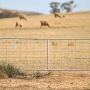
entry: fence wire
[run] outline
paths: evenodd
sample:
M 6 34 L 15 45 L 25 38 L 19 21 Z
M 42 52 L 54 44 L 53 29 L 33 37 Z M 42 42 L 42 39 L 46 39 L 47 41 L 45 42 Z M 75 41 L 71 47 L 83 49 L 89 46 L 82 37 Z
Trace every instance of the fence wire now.
M 0 41 L 0 62 L 8 63 L 14 65 L 19 68 L 23 70 L 28 72 L 31 71 L 45 71 L 50 70 L 55 71 L 59 70 L 66 71 L 89 71 L 90 69 L 90 40 L 88 39 L 34 39 L 16 38 L 1 38 Z

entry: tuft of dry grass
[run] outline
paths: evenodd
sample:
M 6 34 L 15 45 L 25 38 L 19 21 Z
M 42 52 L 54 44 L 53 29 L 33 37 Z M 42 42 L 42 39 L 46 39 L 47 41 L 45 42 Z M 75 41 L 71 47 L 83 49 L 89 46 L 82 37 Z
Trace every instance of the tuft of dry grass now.
M 42 73 L 38 71 L 36 72 L 34 72 L 34 73 L 30 75 L 32 79 L 37 79 L 44 78 L 51 75 L 52 73 L 53 72 Z

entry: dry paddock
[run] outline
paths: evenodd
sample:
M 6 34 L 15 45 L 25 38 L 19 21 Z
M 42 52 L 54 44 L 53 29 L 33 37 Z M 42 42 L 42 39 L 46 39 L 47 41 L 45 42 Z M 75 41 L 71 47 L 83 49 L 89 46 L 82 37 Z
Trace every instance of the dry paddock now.
M 73 73 L 75 74 L 68 73 L 64 72 L 66 73 L 58 72 L 60 73 L 55 72 L 54 73 L 48 76 L 46 76 L 42 78 L 29 80 L 17 79 L 1 79 L 0 82 L 0 90 L 90 90 L 90 75 L 81 74 L 77 74 Z
M 67 14 L 66 13 L 65 18 L 56 19 L 51 15 L 50 15 L 32 16 L 28 17 L 28 21 L 23 21 L 24 25 L 23 29 L 15 29 L 15 23 L 18 19 L 17 18 L 3 19 L 0 20 L 0 38 L 19 38 L 36 39 L 90 39 L 90 12 L 85 12 L 85 13 Z M 83 76 L 81 72 L 80 73 L 76 75 L 74 71 L 72 75 L 70 71 L 69 74 L 69 75 L 61 72 L 57 73 L 55 71 L 55 73 L 49 76 L 44 77 L 44 78 L 28 80 L 18 79 L 0 79 L 0 90 L 90 90 L 90 77 L 89 75 L 85 75 L 85 71 Z M 46 27 L 40 28 L 40 20 L 46 20 L 50 23 L 51 27 L 51 28 Z M 82 55 L 88 56 L 90 55 L 88 51 L 88 54 L 79 54 Z M 90 72 L 86 72 L 86 74 L 90 74 Z M 19 66 L 20 63 L 16 64 Z M 89 65 L 90 63 L 88 63 L 89 67 L 90 65 Z M 2 46 L 0 46 L 2 48 L 3 44 Z M 27 69 L 27 64 L 26 67 Z M 66 73 L 68 73 L 67 71 Z M 90 67 L 89 68 L 90 70 Z

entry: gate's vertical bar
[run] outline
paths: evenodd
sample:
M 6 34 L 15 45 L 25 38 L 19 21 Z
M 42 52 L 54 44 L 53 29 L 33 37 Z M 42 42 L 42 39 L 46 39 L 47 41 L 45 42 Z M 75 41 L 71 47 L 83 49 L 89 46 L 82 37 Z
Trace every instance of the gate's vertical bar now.
M 48 63 L 49 61 L 48 62 L 49 58 L 49 54 L 48 56 L 49 52 L 49 40 L 47 38 L 47 71 L 49 68 Z

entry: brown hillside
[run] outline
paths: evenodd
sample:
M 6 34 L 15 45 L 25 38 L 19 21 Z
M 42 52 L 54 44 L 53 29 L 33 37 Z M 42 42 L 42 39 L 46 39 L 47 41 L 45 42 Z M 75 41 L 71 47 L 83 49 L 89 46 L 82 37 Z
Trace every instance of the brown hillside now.
M 0 8 L 0 18 L 6 18 L 17 17 L 17 13 L 21 14 L 19 13 L 24 14 L 29 16 L 30 15 L 41 15 L 41 13 L 29 11 L 22 11 L 14 10 L 4 9 Z
M 48 15 L 32 16 L 27 16 L 28 20 L 26 21 L 23 20 L 23 26 L 22 30 L 16 29 L 15 26 L 16 21 L 18 21 L 18 18 L 2 19 L 0 21 L 0 33 L 1 37 L 17 37 L 15 36 L 23 38 L 25 37 L 30 38 L 55 38 L 53 39 L 58 38 L 83 38 L 85 39 L 90 38 L 90 13 L 88 12 L 84 13 L 77 13 L 65 14 L 65 18 L 57 18 L 55 19 L 53 15 Z M 43 20 L 48 21 L 49 25 L 50 23 L 51 28 L 46 27 L 40 28 L 40 20 Z

